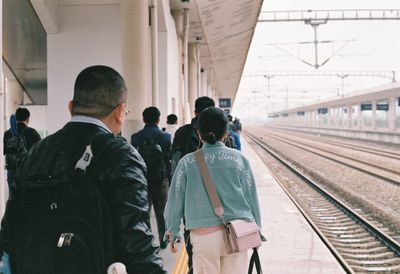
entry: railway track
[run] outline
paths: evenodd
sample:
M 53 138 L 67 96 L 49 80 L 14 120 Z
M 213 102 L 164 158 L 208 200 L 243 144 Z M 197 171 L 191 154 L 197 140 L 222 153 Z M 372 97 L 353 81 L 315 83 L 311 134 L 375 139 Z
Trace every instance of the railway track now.
M 289 140 L 287 137 L 280 134 L 272 133 L 268 131 L 262 130 L 262 134 L 269 137 L 279 141 L 319 156 L 360 171 L 369 175 L 388 182 L 398 186 L 400 186 L 400 170 L 398 169 L 390 168 L 368 161 L 352 156 L 345 155 L 329 149 L 322 148 L 315 144 L 310 144 L 309 142 L 298 140 Z
M 306 138 L 306 139 L 315 141 L 321 143 L 337 146 L 343 148 L 347 148 L 349 149 L 372 154 L 396 160 L 400 160 L 400 153 L 394 152 L 387 150 L 369 147 L 363 145 L 353 144 L 348 143 L 335 140 L 325 139 L 326 138 L 315 137 L 309 134 L 303 134 L 296 132 L 286 130 L 278 129 L 280 132 L 284 132 L 293 136 L 297 136 L 301 138 Z M 278 130 L 276 129 L 274 128 L 274 130 Z
M 384 229 L 377 223 L 367 220 L 363 217 L 336 198 L 300 172 L 289 163 L 273 151 L 263 142 L 253 135 L 245 133 L 252 141 L 269 154 L 300 180 L 292 181 L 291 179 L 286 188 L 284 184 L 280 183 L 284 190 L 294 202 L 310 224 L 328 247 L 347 273 L 400 273 L 400 245 L 386 233 Z

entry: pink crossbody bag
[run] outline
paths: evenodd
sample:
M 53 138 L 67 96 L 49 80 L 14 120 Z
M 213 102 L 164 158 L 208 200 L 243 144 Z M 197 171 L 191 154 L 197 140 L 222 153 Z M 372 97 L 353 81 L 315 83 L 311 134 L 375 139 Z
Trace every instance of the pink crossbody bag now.
M 226 234 L 229 244 L 229 253 L 234 253 L 250 249 L 251 248 L 256 248 L 261 246 L 261 238 L 257 224 L 253 221 L 248 221 L 240 219 L 225 221 L 224 216 L 223 218 L 224 210 L 220 200 L 206 164 L 202 150 L 197 150 L 195 153 L 196 160 L 199 166 L 202 179 L 213 207 L 215 215 L 221 220 L 224 226 Z

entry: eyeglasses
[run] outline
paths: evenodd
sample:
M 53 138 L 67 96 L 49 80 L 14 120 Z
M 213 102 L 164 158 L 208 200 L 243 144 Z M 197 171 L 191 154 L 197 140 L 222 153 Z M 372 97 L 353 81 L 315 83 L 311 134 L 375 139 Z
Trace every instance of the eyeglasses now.
M 124 107 L 124 113 L 126 117 L 130 112 L 131 111 L 127 109 L 126 104 L 127 103 L 122 103 Z
M 124 113 L 126 117 L 130 112 L 130 110 L 128 110 L 126 106 L 126 102 L 123 102 L 118 104 L 112 108 L 113 110 L 117 108 L 118 106 L 122 104 L 124 108 Z

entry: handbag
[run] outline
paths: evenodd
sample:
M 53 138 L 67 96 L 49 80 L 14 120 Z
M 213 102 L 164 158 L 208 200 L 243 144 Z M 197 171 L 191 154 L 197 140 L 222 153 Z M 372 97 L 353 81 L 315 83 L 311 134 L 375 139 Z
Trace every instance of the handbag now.
M 212 180 L 208 169 L 206 164 L 202 150 L 197 150 L 195 153 L 196 160 L 199 166 L 200 172 L 208 195 L 213 207 L 215 215 L 221 220 L 224 226 L 225 231 L 229 245 L 229 253 L 234 253 L 250 249 L 251 248 L 256 248 L 261 246 L 261 238 L 257 224 L 253 221 L 248 221 L 240 219 L 233 220 L 226 222 L 223 216 L 224 212 L 221 202 L 219 198 L 214 184 Z

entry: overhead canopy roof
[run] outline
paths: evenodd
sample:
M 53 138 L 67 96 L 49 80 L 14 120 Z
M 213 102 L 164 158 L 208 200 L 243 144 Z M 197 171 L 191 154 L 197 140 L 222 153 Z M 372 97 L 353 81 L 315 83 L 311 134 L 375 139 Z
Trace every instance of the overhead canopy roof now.
M 189 32 L 189 42 L 194 42 L 199 41 L 195 38 L 201 37 L 200 43 L 201 55 L 201 66 L 204 68 L 212 68 L 214 73 L 213 78 L 217 91 L 217 96 L 222 97 L 228 97 L 234 99 L 237 91 L 254 31 L 263 0 L 237 0 L 233 1 L 199 0 L 187 2 L 182 2 L 182 0 L 170 0 L 171 9 L 181 9 L 188 8 L 190 25 Z
M 254 31 L 262 5 L 263 0 L 169 0 L 171 8 L 179 10 L 188 9 L 190 25 L 189 28 L 189 42 L 200 42 L 200 54 L 201 66 L 204 68 L 212 68 L 213 74 L 213 82 L 216 89 L 216 95 L 219 97 L 235 98 Z M 30 0 L 39 16 L 45 29 L 49 33 L 57 33 L 57 25 L 49 10 L 57 8 L 55 3 L 106 3 L 118 4 L 120 0 L 60 0 L 56 1 L 48 0 Z

